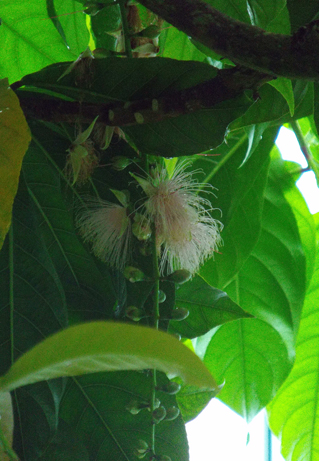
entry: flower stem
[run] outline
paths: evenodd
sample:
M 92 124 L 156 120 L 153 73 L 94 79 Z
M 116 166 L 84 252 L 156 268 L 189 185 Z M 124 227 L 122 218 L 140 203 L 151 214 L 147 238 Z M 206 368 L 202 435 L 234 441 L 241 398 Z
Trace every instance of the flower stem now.
M 156 330 L 158 330 L 159 324 L 159 287 L 160 275 L 159 270 L 156 243 L 156 231 L 154 223 L 152 229 L 152 249 L 153 271 L 154 284 L 153 305 L 153 325 Z M 151 414 L 155 409 L 155 399 L 157 382 L 156 369 L 153 369 L 152 372 L 151 401 Z M 155 430 L 156 426 L 152 420 L 151 446 L 153 454 L 155 454 Z
M 308 147 L 300 128 L 298 122 L 295 121 L 291 121 L 290 125 L 296 136 L 301 150 L 307 162 L 309 163 L 309 160 L 311 156 L 311 154 L 309 154 Z
M 121 15 L 122 25 L 124 38 L 125 48 L 126 57 L 131 58 L 133 57 L 132 52 L 130 40 L 130 36 L 128 23 L 127 18 L 127 13 L 124 0 L 119 0 L 120 11 Z

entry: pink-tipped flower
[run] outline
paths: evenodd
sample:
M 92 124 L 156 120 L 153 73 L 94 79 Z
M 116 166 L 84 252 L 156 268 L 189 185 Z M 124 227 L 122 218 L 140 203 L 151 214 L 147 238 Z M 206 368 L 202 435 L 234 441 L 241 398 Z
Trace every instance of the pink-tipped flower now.
M 131 233 L 131 222 L 128 216 L 127 206 L 125 200 L 121 201 L 122 205 L 115 204 L 107 201 L 91 198 L 85 202 L 86 207 L 82 209 L 77 218 L 77 225 L 85 241 L 92 243 L 92 249 L 95 255 L 100 259 L 108 263 L 110 266 L 123 271 L 126 264 L 129 258 L 129 254 Z M 112 191 L 119 198 L 122 193 L 118 191 Z
M 193 275 L 207 258 L 211 257 L 221 243 L 220 232 L 223 226 L 220 222 L 212 218 L 209 213 L 212 209 L 210 201 L 197 194 L 209 186 L 198 183 L 192 176 L 192 173 L 184 170 L 190 163 L 180 163 L 170 179 L 165 168 L 157 168 L 150 177 L 145 179 L 134 176 L 148 197 L 145 203 L 145 209 L 147 218 L 154 222 L 155 226 L 157 246 L 159 252 L 162 245 L 160 269 L 162 274 L 167 267 L 168 272 L 180 269 L 186 269 Z

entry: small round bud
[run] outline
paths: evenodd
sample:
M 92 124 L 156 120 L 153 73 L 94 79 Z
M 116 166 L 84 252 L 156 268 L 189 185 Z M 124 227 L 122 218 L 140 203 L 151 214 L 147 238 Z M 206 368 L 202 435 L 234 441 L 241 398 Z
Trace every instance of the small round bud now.
M 132 283 L 138 282 L 141 281 L 146 280 L 146 276 L 145 275 L 142 271 L 137 268 L 131 266 L 127 266 L 124 270 L 124 277 L 130 281 Z
M 172 381 L 161 387 L 158 387 L 157 390 L 161 391 L 170 395 L 173 395 L 179 392 L 181 388 L 181 385 L 173 381 Z
M 173 421 L 174 420 L 179 416 L 180 412 L 179 408 L 172 406 L 166 410 L 166 413 L 165 420 L 169 421 Z
M 156 460 L 161 461 L 172 461 L 172 460 L 169 456 L 165 455 L 162 455 L 156 458 L 158 459 Z
M 177 309 L 173 309 L 171 313 L 171 318 L 172 320 L 181 321 L 187 318 L 189 314 L 189 310 L 185 308 L 175 308 Z
M 132 232 L 138 240 L 143 241 L 148 240 L 151 236 L 151 228 L 149 223 L 148 220 L 144 219 L 144 221 L 134 222 L 132 226 Z
M 165 278 L 168 280 L 174 282 L 178 284 L 182 284 L 190 280 L 191 278 L 191 274 L 189 271 L 182 269 L 174 272 Z
M 125 313 L 126 317 L 134 321 L 138 321 L 145 317 L 145 311 L 134 306 L 130 306 L 126 309 Z
M 181 337 L 182 338 L 180 334 L 178 333 L 171 333 L 171 335 L 177 339 L 179 341 L 181 341 Z
M 113 169 L 117 171 L 120 171 L 125 169 L 128 165 L 132 163 L 131 159 L 128 158 L 123 156 L 116 156 L 112 158 L 111 159 L 111 164 Z
M 140 402 L 136 400 L 132 400 L 126 407 L 126 411 L 127 409 L 132 415 L 136 415 L 143 409 L 148 407 L 150 405 L 146 402 Z
M 159 303 L 161 303 L 165 302 L 166 298 L 166 294 L 161 290 L 159 290 L 159 300 L 158 298 Z
M 147 442 L 141 439 L 139 440 L 138 440 L 137 444 L 134 450 L 134 454 L 140 459 L 144 458 L 146 454 L 149 450 L 149 446 Z
M 166 414 L 166 409 L 162 406 L 159 407 L 153 411 L 152 415 L 153 419 L 153 423 L 156 424 L 157 424 L 165 418 Z

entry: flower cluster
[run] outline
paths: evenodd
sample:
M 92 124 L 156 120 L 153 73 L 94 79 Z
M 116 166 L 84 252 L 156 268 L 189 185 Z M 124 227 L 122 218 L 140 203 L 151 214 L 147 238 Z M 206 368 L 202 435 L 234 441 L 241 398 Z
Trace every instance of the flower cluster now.
M 199 193 L 208 188 L 212 186 L 198 183 L 193 177 L 191 172 L 187 172 L 188 163 L 181 163 L 170 178 L 166 169 L 162 167 L 156 167 L 151 174 L 144 178 L 131 174 L 146 194 L 146 199 L 139 210 L 138 217 L 133 225 L 134 234 L 142 241 L 141 234 L 145 239 L 149 238 L 151 225 L 155 231 L 156 245 L 160 263 L 160 272 L 169 274 L 176 270 L 184 269 L 193 274 L 197 272 L 206 259 L 212 256 L 222 242 L 220 235 L 223 226 L 219 221 L 212 218 L 210 214 L 212 208 L 209 200 L 202 197 Z M 132 231 L 131 217 L 128 211 L 128 204 L 122 201 L 122 206 L 103 201 L 93 201 L 81 214 L 78 220 L 78 225 L 85 240 L 92 242 L 94 254 L 116 268 L 122 270 L 128 260 L 130 236 Z M 142 226 L 139 232 L 135 229 L 138 225 Z M 116 190 L 118 199 L 120 193 Z
M 193 275 L 208 257 L 211 257 L 221 243 L 220 231 L 222 230 L 222 224 L 210 216 L 209 212 L 212 208 L 209 200 L 200 196 L 199 192 L 210 186 L 199 183 L 192 177 L 192 173 L 184 171 L 189 163 L 181 163 L 174 172 L 170 179 L 165 168 L 154 169 L 153 174 L 146 179 L 135 177 L 148 197 L 144 205 L 147 218 L 155 224 L 156 239 L 158 252 L 161 256 L 160 269 L 162 274 L 166 269 L 169 273 L 175 270 L 186 269 Z

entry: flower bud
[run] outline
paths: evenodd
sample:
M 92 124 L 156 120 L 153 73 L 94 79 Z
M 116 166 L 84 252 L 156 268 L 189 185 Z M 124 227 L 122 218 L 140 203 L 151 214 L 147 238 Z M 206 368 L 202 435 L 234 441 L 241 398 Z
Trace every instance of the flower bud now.
M 152 414 L 153 419 L 153 423 L 156 424 L 157 424 L 165 418 L 166 414 L 166 409 L 162 406 L 160 406 L 160 407 L 154 410 Z
M 145 317 L 145 311 L 134 306 L 130 306 L 126 309 L 125 313 L 126 317 L 134 321 L 138 321 Z
M 138 439 L 137 445 L 134 450 L 134 454 L 140 459 L 144 458 L 146 454 L 149 450 L 149 446 L 147 442 L 141 439 L 139 441 Z
M 175 308 L 177 309 L 173 309 L 171 313 L 171 318 L 172 320 L 181 321 L 187 318 L 189 314 L 189 310 L 185 308 Z
M 157 461 L 172 461 L 172 460 L 169 456 L 165 455 L 160 455 L 162 456 L 157 457 Z
M 177 339 L 179 341 L 181 341 L 181 337 L 182 338 L 180 334 L 178 333 L 171 333 L 171 335 Z
M 147 279 L 145 275 L 142 271 L 137 268 L 131 266 L 127 266 L 124 270 L 124 277 L 127 279 L 132 283 L 133 283 L 145 280 Z
M 189 271 L 182 269 L 174 272 L 168 276 L 167 275 L 166 280 L 174 282 L 178 284 L 182 284 L 190 280 L 191 278 L 191 274 Z
M 159 303 L 161 303 L 165 302 L 166 298 L 166 294 L 161 290 L 159 290 L 159 300 L 158 298 Z
M 151 236 L 151 229 L 149 221 L 144 216 L 139 213 L 136 213 L 134 217 L 134 223 L 132 226 L 132 230 L 133 234 L 137 237 L 138 240 L 143 241 L 148 240 Z
M 180 412 L 179 408 L 172 406 L 166 410 L 166 413 L 165 420 L 169 421 L 173 421 L 174 420 L 179 416 Z
M 126 406 L 126 410 L 128 410 L 132 415 L 136 415 L 143 409 L 148 407 L 149 405 L 149 403 L 147 402 L 143 402 L 135 400 L 133 400 Z
M 132 163 L 131 159 L 128 158 L 123 156 L 116 156 L 112 158 L 111 159 L 111 164 L 113 169 L 117 171 L 121 171 L 125 169 L 126 167 Z
M 170 395 L 174 395 L 174 394 L 178 393 L 181 388 L 181 385 L 176 382 L 172 381 L 168 383 L 161 387 L 158 387 L 157 390 L 161 391 Z

